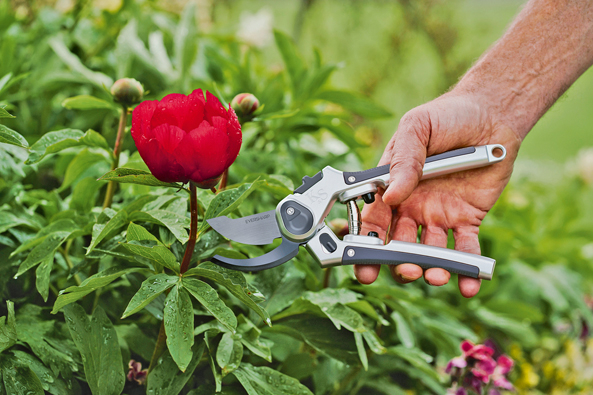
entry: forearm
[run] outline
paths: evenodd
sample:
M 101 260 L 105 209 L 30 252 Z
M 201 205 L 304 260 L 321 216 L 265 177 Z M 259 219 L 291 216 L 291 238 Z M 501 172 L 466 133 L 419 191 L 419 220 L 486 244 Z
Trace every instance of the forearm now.
M 490 114 L 495 114 L 496 120 L 510 128 L 523 139 L 539 119 L 580 75 L 593 63 L 593 0 L 530 0 L 506 33 L 466 74 L 452 91 L 473 94 Z

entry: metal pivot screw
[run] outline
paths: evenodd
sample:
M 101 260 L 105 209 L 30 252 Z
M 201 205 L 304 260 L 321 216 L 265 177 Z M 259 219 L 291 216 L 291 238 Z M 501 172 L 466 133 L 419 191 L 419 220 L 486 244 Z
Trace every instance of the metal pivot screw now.
M 295 211 L 293 207 L 288 207 L 286 211 L 287 214 L 289 215 L 293 215 Z
M 350 176 L 348 179 L 349 182 L 355 182 L 356 180 L 356 178 L 354 176 Z
M 347 254 L 349 257 L 353 257 L 355 255 L 355 251 L 353 249 L 349 249 L 347 252 Z

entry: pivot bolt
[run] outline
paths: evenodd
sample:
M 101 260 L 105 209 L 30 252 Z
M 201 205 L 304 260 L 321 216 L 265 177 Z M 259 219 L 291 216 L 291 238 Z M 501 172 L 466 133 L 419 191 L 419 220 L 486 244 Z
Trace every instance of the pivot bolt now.
M 286 211 L 287 214 L 289 215 L 293 215 L 295 211 L 293 207 L 288 207 Z
M 356 181 L 356 178 L 354 176 L 350 176 L 348 179 L 348 181 L 352 183 Z
M 349 249 L 347 252 L 347 254 L 349 257 L 353 257 L 355 255 L 355 251 L 353 249 Z

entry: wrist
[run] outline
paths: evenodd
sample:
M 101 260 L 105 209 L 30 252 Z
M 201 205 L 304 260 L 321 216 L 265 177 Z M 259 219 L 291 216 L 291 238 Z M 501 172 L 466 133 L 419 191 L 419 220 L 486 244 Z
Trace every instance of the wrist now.
M 460 81 L 450 93 L 457 95 L 470 96 L 472 101 L 478 105 L 486 118 L 495 126 L 504 127 L 511 130 L 522 141 L 551 104 L 542 99 L 541 93 L 529 88 L 536 84 L 535 77 L 528 73 L 514 78 L 510 77 L 498 76 L 491 72 L 472 69 Z

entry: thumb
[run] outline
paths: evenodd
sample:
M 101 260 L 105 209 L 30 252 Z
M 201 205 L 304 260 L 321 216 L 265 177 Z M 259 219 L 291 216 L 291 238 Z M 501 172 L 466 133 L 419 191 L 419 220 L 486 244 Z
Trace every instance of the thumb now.
M 422 176 L 424 163 L 426 158 L 427 147 L 430 139 L 431 129 L 431 125 L 429 115 L 425 112 L 421 112 L 413 110 L 405 115 L 401 120 L 397 130 L 383 156 L 382 160 L 386 163 L 390 163 L 390 183 L 383 196 L 383 200 L 387 205 L 396 206 L 403 202 L 413 191 L 416 187 Z

